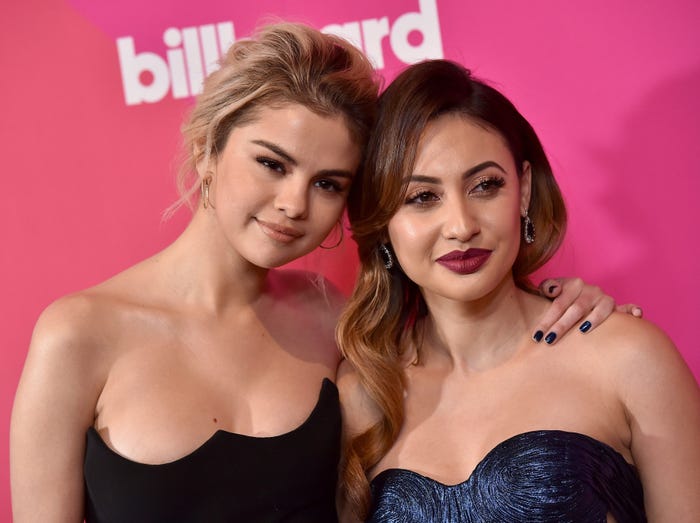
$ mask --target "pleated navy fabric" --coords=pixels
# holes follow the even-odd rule
[[[608,512],[620,523],[646,522],[642,486],[636,469],[610,446],[583,434],[552,430],[543,430],[519,434],[499,444],[487,454],[467,480],[460,484],[448,486],[415,472],[402,469],[388,469],[377,475],[371,483],[373,504],[369,523],[447,522],[462,523],[523,523],[605,523]]]

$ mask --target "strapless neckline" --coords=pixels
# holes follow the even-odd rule
[[[586,440],[595,446],[599,446],[604,448],[618,457],[621,464],[624,463],[636,472],[637,470],[635,466],[627,461],[616,449],[606,443],[585,434],[578,432],[553,429],[547,429],[545,430],[535,430],[519,433],[500,442],[487,452],[484,456],[477,464],[469,476],[463,481],[453,484],[446,484],[429,476],[425,475],[413,470],[399,467],[393,467],[385,469],[376,475],[370,483],[381,481],[383,476],[398,474],[407,474],[435,484],[447,489],[452,488],[459,488],[470,482],[474,476],[478,474],[492,456],[496,454],[503,448],[512,444],[516,443],[520,440],[529,439],[533,437],[543,437],[549,435],[561,435],[567,437],[580,438]]]
[[[118,521],[134,523],[185,523],[227,521],[244,521],[248,523],[325,523],[337,521],[335,506],[335,485],[337,480],[341,435],[341,415],[337,388],[331,380],[318,383],[320,391],[315,405],[305,421],[288,432],[268,437],[250,436],[219,429],[198,448],[181,458],[163,464],[144,464],[121,456],[106,445],[93,428],[87,431],[83,469],[85,484],[85,520],[89,523],[108,523]]]
[[[314,418],[318,416],[321,409],[321,404],[330,391],[337,390],[335,383],[326,377],[322,381],[317,401],[309,414],[301,424],[291,430],[277,435],[267,436],[258,436],[243,434],[222,429],[218,429],[190,452],[178,458],[167,462],[154,464],[141,462],[131,459],[117,452],[108,445],[96,429],[92,426],[88,428],[87,433],[88,439],[116,459],[132,465],[144,467],[165,467],[187,462],[195,458],[210,447],[215,446],[219,441],[234,440],[238,439],[257,444],[276,444],[284,440],[292,439],[302,434],[313,422]]]
[[[381,471],[370,483],[373,502],[368,523],[396,523],[408,521],[427,523],[480,523],[500,521],[537,523],[605,523],[608,513],[619,523],[636,523],[646,521],[642,485],[636,468],[611,446],[585,434],[560,430],[535,430],[518,434],[499,443],[485,455],[466,479],[460,483],[449,485],[410,469],[392,468]]]

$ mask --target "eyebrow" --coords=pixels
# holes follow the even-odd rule
[[[477,174],[482,171],[490,167],[493,167],[501,171],[506,174],[505,169],[497,163],[493,161],[485,161],[469,169],[462,174],[462,179],[466,179]],[[441,184],[441,180],[439,178],[420,174],[414,174],[409,177],[409,182],[419,182],[435,184]]]
[[[284,159],[286,161],[295,166],[299,163],[288,153],[284,149],[277,145],[273,143],[263,140],[252,140],[251,143],[262,146],[268,149]]]
[[[293,166],[297,166],[298,162],[291,155],[278,145],[264,140],[252,140],[251,143],[265,147],[289,163]],[[354,174],[350,171],[339,169],[326,169],[318,172],[318,175],[323,176],[341,177],[350,179],[354,179]]]

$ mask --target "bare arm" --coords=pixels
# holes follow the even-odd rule
[[[634,346],[627,350],[617,378],[622,399],[627,411],[631,433],[631,450],[642,479],[648,522],[700,522],[700,391],[695,379],[671,341],[665,334],[651,324],[623,318],[629,330],[631,321],[636,332]]]
[[[13,407],[10,434],[10,464],[13,517],[14,523],[31,522],[83,522],[83,466],[86,430],[93,422],[96,402],[102,386],[91,345],[89,332],[83,332],[80,325],[84,323],[85,307],[80,298],[67,298],[52,305],[42,314],[35,328]]]
[[[571,329],[577,327],[582,334],[594,329],[608,318],[615,310],[629,314],[636,317],[642,317],[642,308],[632,304],[627,304],[616,306],[615,301],[611,296],[605,294],[599,287],[587,284],[580,278],[545,279],[539,286],[542,295],[554,300],[547,311],[538,323],[533,334],[533,340],[554,344],[560,337]]]

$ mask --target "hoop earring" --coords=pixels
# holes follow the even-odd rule
[[[342,242],[344,238],[344,234],[343,227],[340,219],[336,224],[337,225],[340,231],[339,239],[338,240],[334,245],[330,246],[325,246],[322,244],[319,245],[320,248],[328,250],[334,249],[338,247]]]
[[[523,238],[526,244],[530,245],[530,244],[534,243],[535,239],[535,229],[534,224],[528,215],[527,210],[522,218],[523,222]]]
[[[381,257],[384,263],[384,267],[389,271],[394,265],[394,261],[393,256],[387,244],[380,244],[378,249]]]
[[[213,210],[215,207],[211,203],[209,199],[209,191],[213,176],[209,175],[202,179],[201,186],[201,197],[203,208],[206,209],[210,206]]]

